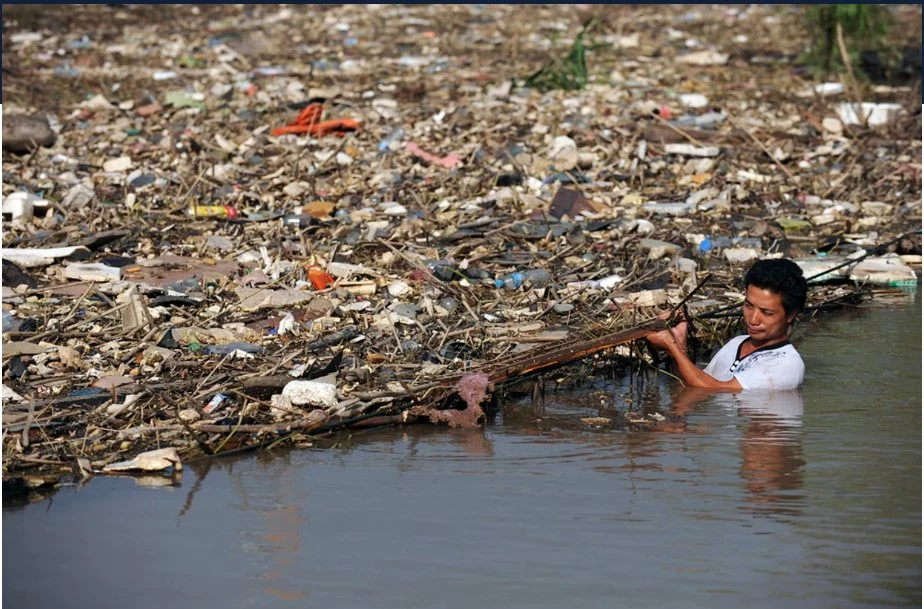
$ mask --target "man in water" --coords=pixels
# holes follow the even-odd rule
[[[651,334],[647,338],[652,345],[665,349],[676,363],[680,377],[689,386],[712,390],[735,392],[754,389],[767,390],[794,390],[802,384],[805,366],[799,354],[788,340],[794,318],[804,309],[807,293],[807,283],[799,266],[792,261],[780,259],[759,260],[750,268],[745,277],[746,292],[743,313],[747,334],[733,338],[715,355],[705,370],[699,369],[686,353],[687,322],[683,321],[672,328]]]

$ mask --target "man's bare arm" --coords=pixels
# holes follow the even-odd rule
[[[673,328],[654,333],[647,337],[648,341],[655,346],[665,349],[675,362],[680,376],[686,385],[699,388],[720,391],[728,391],[737,392],[743,389],[735,377],[728,381],[719,381],[701,369],[690,359],[682,345],[686,341],[678,338],[677,332],[682,337],[686,336],[687,326],[686,322],[682,322]]]

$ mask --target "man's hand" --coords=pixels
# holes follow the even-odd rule
[[[728,381],[720,381],[696,366],[686,352],[688,325],[687,321],[683,320],[678,322],[674,327],[649,334],[646,338],[653,346],[665,349],[677,366],[677,372],[687,386],[711,390],[731,391],[736,392],[741,390],[741,385],[735,377]],[[668,313],[660,315],[661,319],[667,319]]]
[[[669,352],[676,346],[684,353],[686,353],[687,343],[687,333],[688,323],[685,321],[680,321],[677,325],[670,329],[659,331],[648,335],[646,338],[653,346],[665,349]]]

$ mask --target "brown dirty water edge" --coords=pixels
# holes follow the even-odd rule
[[[801,331],[810,332],[816,319],[904,298],[921,284],[920,78],[817,80],[799,58],[811,40],[802,6],[452,5],[5,5],[3,13],[3,494],[53,490],[65,481],[103,475],[137,475],[150,484],[175,484],[185,464],[266,448],[330,446],[366,430],[396,426],[481,427],[522,401],[533,414],[552,391],[581,388],[605,378],[638,385],[629,402],[548,412],[550,424],[576,430],[656,430],[684,424],[648,391],[669,367],[643,337],[665,326],[658,314],[683,312],[692,322],[691,344],[700,360],[738,331],[743,274],[757,258],[791,258],[812,282]],[[888,7],[895,47],[920,46],[920,5]]]

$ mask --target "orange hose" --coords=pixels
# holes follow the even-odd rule
[[[274,137],[286,134],[309,134],[315,137],[321,137],[331,134],[342,137],[347,133],[359,129],[361,125],[359,121],[348,119],[332,119],[324,121],[320,121],[324,107],[318,103],[313,103],[304,108],[295,121],[286,126],[274,129],[270,132]]]

